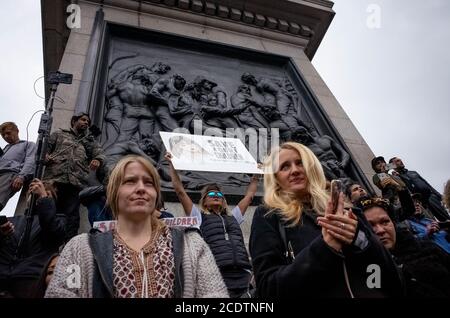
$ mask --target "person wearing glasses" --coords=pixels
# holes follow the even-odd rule
[[[394,263],[390,255],[377,239],[368,226],[352,211],[344,211],[344,194],[340,193],[336,208],[331,200],[326,188],[326,180],[321,163],[309,148],[296,142],[287,142],[274,149],[264,162],[264,204],[256,209],[253,219],[250,238],[250,251],[256,283],[257,296],[264,298],[324,297],[339,298],[378,298],[401,295],[401,283]]]
[[[248,291],[251,277],[251,267],[242,232],[240,225],[244,220],[244,214],[251,203],[254,195],[257,189],[258,180],[258,176],[253,176],[250,184],[243,199],[230,211],[225,197],[220,186],[214,183],[205,186],[201,191],[201,195],[198,207],[194,205],[191,199],[186,192],[182,184],[181,180],[172,163],[172,156],[169,152],[165,154],[165,158],[169,163],[169,168],[172,181],[173,187],[183,207],[186,216],[196,216],[204,239],[208,244],[215,258],[231,298],[236,298],[241,296]]]

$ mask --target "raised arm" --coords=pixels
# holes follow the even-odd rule
[[[242,214],[243,216],[250,205],[257,190],[257,188],[259,180],[259,176],[257,175],[253,175],[251,179],[251,181],[247,189],[246,193],[244,197],[238,204],[238,206]]]
[[[173,187],[177,195],[179,200],[182,205],[185,212],[186,216],[190,216],[192,210],[193,204],[192,200],[190,198],[186,192],[179,176],[173,165],[172,161],[172,157],[171,153],[167,152],[164,157],[168,162],[169,164],[169,171]]]

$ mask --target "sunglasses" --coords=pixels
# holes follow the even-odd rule
[[[223,193],[218,191],[211,191],[207,193],[207,196],[210,197],[214,197],[223,198]]]
[[[389,200],[384,199],[380,198],[369,198],[371,199],[363,200],[360,203],[364,210],[374,206],[379,206],[387,210],[389,208],[390,204]]]

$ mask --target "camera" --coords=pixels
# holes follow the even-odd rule
[[[58,71],[54,72],[49,72],[48,76],[47,81],[49,84],[61,84],[59,83],[67,84],[71,84],[72,82],[73,75],[71,74],[66,73],[62,73]]]

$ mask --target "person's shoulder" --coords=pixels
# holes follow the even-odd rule
[[[278,211],[277,209],[269,207],[266,205],[259,205],[256,209],[254,214],[256,218],[257,217],[260,217],[270,219],[275,218]]]

